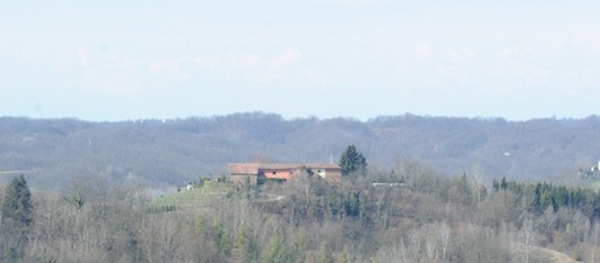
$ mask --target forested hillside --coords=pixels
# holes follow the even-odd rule
[[[337,184],[333,185],[317,177],[306,177],[283,184],[269,183],[257,188],[219,182],[209,180],[191,189],[156,199],[149,199],[145,190],[140,188],[104,187],[97,179],[80,182],[61,195],[51,191],[35,191],[30,195],[23,177],[16,178],[1,196],[3,216],[0,225],[0,261],[5,262],[284,262],[344,263],[357,262],[432,262],[594,262],[600,252],[598,240],[600,236],[600,195],[593,191],[544,183],[530,184],[501,179],[488,188],[478,183],[479,178],[465,175],[454,177],[443,176],[416,162],[405,161],[398,172],[357,174],[347,175]],[[404,187],[378,184],[374,182],[403,182]]]
[[[61,187],[72,177],[100,176],[112,183],[137,184],[141,183],[153,186],[182,185],[199,177],[218,176],[226,173],[226,163],[231,162],[264,161],[295,162],[328,162],[331,158],[336,162],[347,145],[354,144],[365,154],[370,168],[391,171],[403,160],[410,158],[429,165],[444,174],[481,173],[487,181],[504,176],[513,179],[546,179],[575,174],[578,168],[588,168],[600,158],[600,118],[593,116],[582,120],[564,119],[542,119],[512,123],[502,119],[477,119],[415,116],[411,115],[380,117],[365,121],[342,118],[325,119],[309,118],[286,120],[278,115],[255,112],[210,117],[169,120],[145,120],[114,122],[89,122],[72,119],[43,120],[9,117],[0,118],[0,171],[15,170],[31,171],[25,175],[34,187]]]

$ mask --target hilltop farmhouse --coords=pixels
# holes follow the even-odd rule
[[[256,185],[266,181],[283,181],[296,180],[300,178],[300,176],[307,175],[319,176],[321,178],[329,182],[334,183],[339,182],[341,178],[341,169],[338,165],[334,164],[313,163],[299,164],[271,163],[232,163],[228,165],[230,182],[248,185]]]

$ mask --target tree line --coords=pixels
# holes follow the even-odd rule
[[[328,162],[330,156],[340,157],[344,146],[351,144],[358,145],[369,158],[369,167],[390,167],[407,156],[428,162],[448,174],[456,174],[478,168],[488,181],[505,176],[511,179],[545,179],[559,175],[563,176],[575,173],[579,169],[587,169],[598,160],[597,150],[600,146],[597,130],[600,125],[600,118],[594,116],[584,119],[542,119],[519,122],[512,122],[501,119],[477,119],[415,116],[410,114],[375,118],[367,121],[344,118],[321,119],[305,118],[286,120],[275,114],[253,112],[220,116],[165,120],[137,120],[117,122],[89,122],[72,119],[41,120],[5,117],[0,117],[0,170],[34,170],[36,175],[29,178],[29,183],[37,187],[62,188],[69,178],[91,174],[104,177],[112,183],[134,185],[141,183],[161,187],[183,184],[200,176],[219,176],[226,173],[226,164],[232,162],[270,161],[277,162]]]
[[[568,187],[564,185],[556,185],[546,182],[540,182],[533,184],[520,183],[503,178],[499,181],[495,179],[493,181],[493,188],[496,193],[501,190],[510,191],[521,197],[525,195],[530,196],[531,202],[528,210],[539,215],[548,209],[556,212],[563,208],[575,209],[580,211],[586,215],[590,220],[595,221],[600,218],[600,195],[598,192],[588,188],[574,187]]]
[[[597,193],[593,191],[544,183],[527,184],[505,179],[495,181],[489,190],[482,181],[483,175],[475,173],[447,176],[428,166],[410,158],[398,163],[392,171],[384,171],[371,167],[363,172],[345,175],[339,184],[331,184],[317,177],[308,176],[281,184],[268,183],[256,188],[219,183],[227,192],[210,202],[191,206],[156,209],[144,189],[133,187],[117,187],[103,182],[102,178],[88,178],[72,181],[63,193],[40,191],[29,192],[25,177],[18,177],[9,184],[2,195],[2,256],[2,262],[133,262],[548,262],[558,255],[575,260],[594,261],[599,251],[600,224],[594,208]]]

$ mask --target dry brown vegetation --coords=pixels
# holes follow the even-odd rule
[[[372,171],[365,176],[346,176],[340,185],[331,185],[315,178],[281,184],[265,185],[260,189],[227,186],[228,192],[196,207],[174,205],[176,209],[155,209],[141,189],[110,188],[97,181],[78,181],[63,195],[47,192],[34,192],[34,219],[23,262],[568,262],[578,260],[593,262],[599,258],[598,241],[600,234],[600,224],[583,210],[566,206],[554,211],[551,206],[540,213],[531,208],[535,197],[526,191],[521,194],[505,189],[489,190],[482,186],[477,176],[467,175],[449,178],[417,163],[406,160],[392,174]],[[372,182],[405,182],[409,187],[374,187]],[[85,200],[81,206],[69,200]]]

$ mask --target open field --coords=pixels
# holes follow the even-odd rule
[[[211,181],[207,181],[201,186],[197,186],[190,190],[183,188],[178,192],[168,195],[160,197],[152,201],[150,205],[153,206],[171,206],[169,205],[180,207],[203,207],[215,204],[215,202],[229,195],[233,194],[234,191],[237,191],[237,186],[231,184],[221,183]]]

